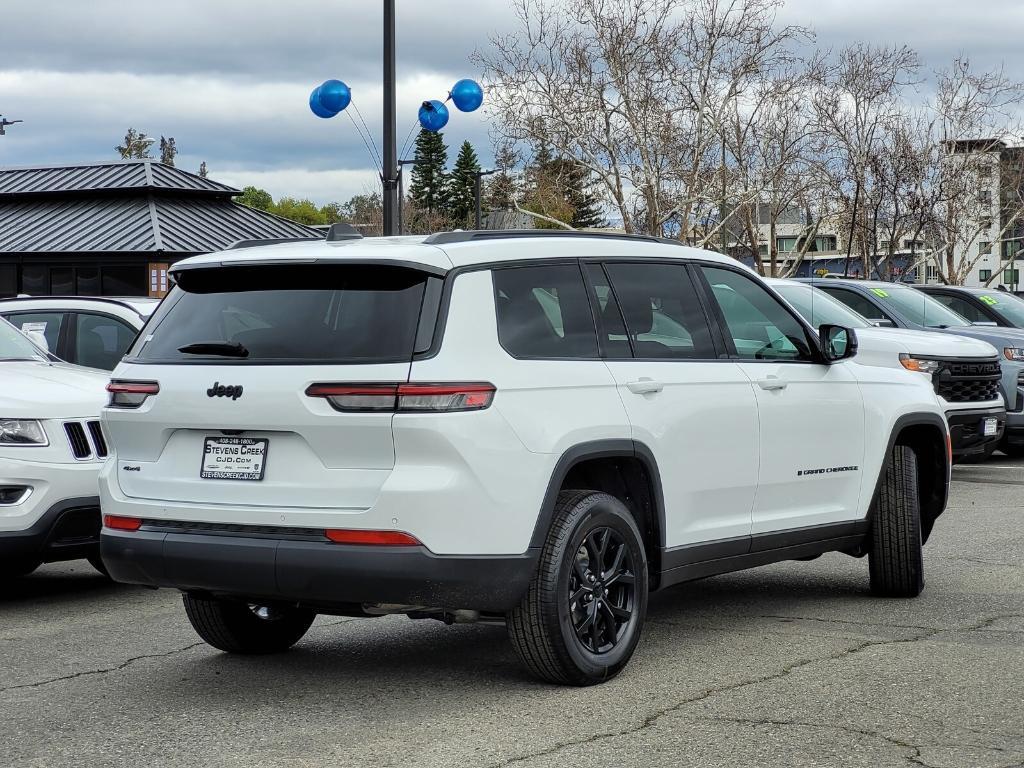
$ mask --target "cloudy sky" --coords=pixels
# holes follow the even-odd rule
[[[130,125],[151,135],[174,136],[179,148],[178,166],[193,171],[205,160],[214,179],[238,186],[256,184],[278,195],[307,196],[319,202],[342,199],[376,188],[377,172],[347,115],[328,120],[316,119],[307,108],[309,90],[327,77],[338,77],[351,85],[355,101],[375,137],[380,137],[381,89],[381,4],[364,0],[179,0],[130,4],[122,0],[4,0],[0,26],[0,115],[26,120],[0,137],[0,165],[73,163],[117,158],[114,148]],[[788,0],[780,19],[813,27],[823,48],[857,40],[879,43],[906,43],[918,49],[931,70],[964,53],[985,66],[1004,64],[1009,73],[1024,80],[1024,55],[1020,34],[1024,27],[1024,1],[1011,0]],[[444,98],[455,79],[478,75],[468,57],[474,49],[486,46],[490,34],[515,30],[506,0],[398,0],[399,143],[414,124],[417,104],[425,98]],[[453,114],[444,135],[452,148],[469,138],[486,164],[492,157],[485,112]]]

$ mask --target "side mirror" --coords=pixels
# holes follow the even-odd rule
[[[819,337],[822,356],[830,363],[850,358],[856,354],[858,346],[855,330],[836,325],[824,324],[819,329]]]
[[[886,318],[884,319],[875,319],[871,321],[875,327],[890,328],[895,327],[895,323],[891,320]]]
[[[49,353],[49,348],[48,343],[44,334],[38,331],[32,330],[23,332],[36,346],[41,348],[45,352]]]

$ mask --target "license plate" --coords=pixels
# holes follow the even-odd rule
[[[263,439],[232,437],[206,437],[204,443],[201,472],[201,478],[208,479],[258,481],[263,479],[269,440]]]
[[[983,420],[983,436],[995,436],[998,432],[998,422],[996,418],[987,418]]]

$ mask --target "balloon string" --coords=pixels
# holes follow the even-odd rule
[[[379,161],[375,156],[368,143],[359,126],[348,110],[345,110],[345,114],[348,116],[362,141],[371,161],[376,167],[380,175],[383,177],[383,171],[382,166]]]
[[[372,134],[369,130],[367,125],[357,105],[353,101],[352,105],[356,112],[374,151],[379,166],[383,167],[383,162],[380,154],[373,139]]]
[[[410,141],[416,127],[419,123],[417,118],[412,124],[409,131],[406,136],[399,154],[399,159],[405,159],[406,150],[410,147]]]

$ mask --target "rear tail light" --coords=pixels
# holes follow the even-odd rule
[[[116,530],[131,531],[136,531],[140,529],[142,522],[140,518],[111,515],[108,514],[103,516],[103,521],[104,527]]]
[[[342,544],[380,546],[421,546],[421,542],[409,534],[398,531],[335,529],[327,529],[324,534],[331,542]]]
[[[486,409],[492,402],[496,389],[494,385],[487,383],[436,383],[370,384],[316,383],[306,389],[306,396],[325,398],[335,410],[347,412],[454,412]]]
[[[140,381],[112,380],[105,389],[111,394],[107,407],[132,409],[140,407],[149,396],[158,394],[160,390],[158,381]]]

